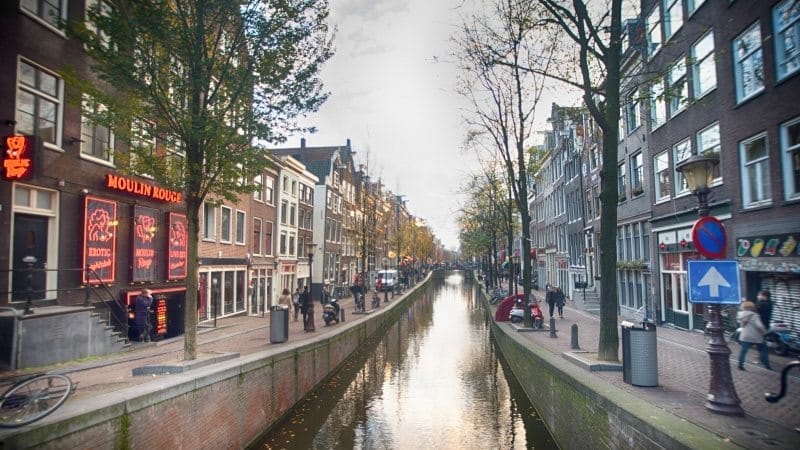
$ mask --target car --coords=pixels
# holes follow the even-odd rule
[[[377,278],[377,282],[380,286],[380,291],[391,291],[395,289],[399,282],[399,275],[397,270],[391,269],[387,269],[378,271]]]

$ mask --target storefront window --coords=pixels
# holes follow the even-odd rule
[[[234,296],[235,292],[234,285],[234,272],[230,271],[224,273],[224,281],[223,296],[224,302],[222,312],[224,314],[229,314],[234,312]]]

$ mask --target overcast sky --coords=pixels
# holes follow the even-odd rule
[[[474,154],[462,154],[461,145],[465,135],[459,107],[464,101],[454,93],[455,66],[448,64],[450,38],[465,11],[456,8],[465,0],[330,0],[331,24],[338,28],[335,44],[336,53],[323,69],[322,78],[331,96],[318,112],[302,123],[317,127],[319,132],[305,137],[309,146],[344,145],[349,137],[355,152],[356,163],[368,163],[370,176],[382,178],[391,191],[405,196],[411,213],[424,219],[447,248],[454,249],[458,246],[457,210],[464,204],[459,190],[468,174],[477,172]],[[300,139],[299,135],[287,141],[287,146],[298,146]]]

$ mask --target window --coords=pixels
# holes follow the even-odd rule
[[[626,200],[626,176],[625,169],[626,171],[625,163],[618,166],[618,197],[620,202]]]
[[[683,25],[683,17],[682,0],[664,0],[664,30],[665,40],[669,40]]]
[[[733,42],[737,102],[741,102],[764,90],[764,76],[759,23],[756,23],[738,37]]]
[[[687,139],[678,143],[673,146],[673,161],[676,168],[679,163],[692,156],[691,140]],[[682,174],[676,170],[674,174],[675,179],[676,195],[688,192],[689,188],[687,182]]]
[[[669,156],[667,150],[654,157],[653,163],[655,179],[655,200],[658,202],[670,198],[671,194],[671,188],[669,168]]]
[[[292,227],[296,225],[296,206],[295,202],[290,204],[289,215],[289,223]]]
[[[689,15],[691,15],[701,6],[705,3],[705,0],[686,0],[687,6],[687,11]]]
[[[254,187],[254,195],[253,197],[256,201],[261,202],[264,200],[263,176],[260,174],[255,176],[253,181]]]
[[[719,124],[713,124],[697,133],[697,146],[699,155],[706,155],[720,157],[720,139]],[[717,164],[714,169],[713,183],[717,183],[722,181],[722,173],[721,168],[722,162],[720,158],[720,164]]]
[[[800,66],[800,3],[796,0],[785,0],[773,9],[773,18],[776,53],[777,75],[777,79],[780,80],[796,72]]]
[[[112,7],[106,0],[86,0],[86,26],[88,31],[96,35],[103,44],[104,48],[108,49],[110,38],[104,31],[98,30],[90,15],[90,11],[94,11],[95,14],[99,14],[103,17],[109,17],[112,12]]]
[[[286,255],[287,247],[287,235],[284,231],[280,234],[279,249],[279,254],[282,255]]]
[[[236,210],[236,243],[241,245],[245,244],[245,225],[246,215],[244,211]]]
[[[767,204],[771,201],[769,183],[770,183],[769,170],[766,135],[762,134],[758,136],[742,142],[740,146],[741,175],[743,207],[747,208]]]
[[[289,180],[288,176],[284,176],[283,179],[282,186],[282,190],[284,193],[288,193],[289,185]]]
[[[273,255],[273,222],[264,222],[264,255]]]
[[[208,203],[204,203],[203,220],[203,239],[212,240],[216,239],[215,228],[216,212],[216,208]]]
[[[253,230],[252,253],[256,255],[262,255],[262,241],[261,237],[262,231],[262,218],[253,218]],[[269,254],[266,251],[265,254]]]
[[[781,140],[781,151],[783,163],[783,175],[784,191],[786,200],[796,199],[800,198],[800,118],[795,119],[782,125],[780,130]]]
[[[639,91],[634,91],[628,96],[626,106],[626,113],[627,131],[630,135],[636,128],[638,128],[641,124],[639,113]]]
[[[267,176],[265,179],[264,187],[265,187],[264,197],[264,201],[269,204],[274,205],[275,203],[275,188],[274,190],[275,179],[271,177]]]
[[[16,132],[20,134],[36,135],[45,143],[60,146],[60,118],[61,100],[63,96],[63,81],[53,74],[20,60],[18,72],[17,108],[16,115]]]
[[[647,17],[646,26],[647,33],[648,55],[654,55],[661,47],[662,40],[661,33],[660,7],[656,7]]]
[[[288,223],[287,221],[288,207],[288,201],[285,200],[281,202],[280,215],[280,223],[284,225]]]
[[[232,212],[231,208],[223,206],[221,209],[221,231],[220,240],[223,242],[231,242],[231,235],[232,229],[231,224],[232,216]]]
[[[82,154],[96,159],[113,163],[113,151],[114,141],[113,134],[109,128],[105,126],[97,124],[92,118],[104,113],[106,109],[104,105],[98,103],[88,96],[84,96],[82,102],[81,137],[80,149]]]
[[[691,61],[693,84],[693,95],[695,99],[699,98],[716,88],[716,72],[714,50],[714,37],[713,32],[709,32],[692,46],[691,51]]]
[[[41,20],[48,25],[58,28],[60,19],[66,19],[66,0],[21,0],[20,5],[23,11],[27,12]]]
[[[686,65],[682,56],[671,68],[668,76],[669,90],[669,117],[672,118],[686,107],[688,99],[688,86],[686,78]]]
[[[630,158],[630,164],[631,176],[630,180],[632,196],[634,196],[642,194],[644,190],[643,183],[643,154],[640,152]]]
[[[650,116],[652,129],[655,129],[665,123],[665,111],[664,88],[660,78],[650,87]]]

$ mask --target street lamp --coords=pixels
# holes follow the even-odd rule
[[[515,255],[512,255],[511,260],[511,271],[510,273],[512,285],[513,290],[512,295],[516,295],[517,291],[517,282],[516,278],[517,274],[517,267],[519,256]]]
[[[308,283],[309,291],[309,298],[307,306],[306,304],[307,318],[306,331],[315,331],[313,305],[314,305],[313,296],[313,259],[316,249],[316,245],[312,242],[306,242],[305,247],[306,253],[308,257],[309,273],[309,279]]]
[[[707,303],[706,307],[709,320],[706,327],[708,338],[706,349],[710,360],[710,384],[705,407],[712,412],[728,415],[744,415],[740,400],[737,395],[732,378],[729,360],[731,352],[724,339],[722,323],[719,304]],[[718,157],[707,155],[695,155],[675,165],[675,169],[683,175],[687,182],[689,188],[698,198],[698,216],[703,217],[709,216],[710,210],[708,202],[708,195],[711,191],[710,187],[714,174],[714,169],[719,163]]]

